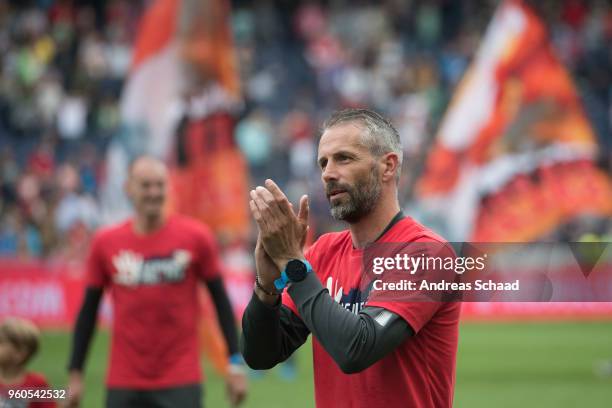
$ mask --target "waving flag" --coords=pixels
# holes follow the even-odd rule
[[[222,221],[243,235],[247,224],[246,205],[239,202],[240,194],[235,193],[241,188],[246,191],[246,170],[237,149],[232,148],[233,134],[233,112],[239,104],[239,83],[234,59],[229,26],[229,3],[225,0],[155,0],[146,10],[141,20],[134,46],[131,69],[123,90],[121,105],[122,131],[112,141],[107,154],[106,180],[102,188],[102,205],[105,221],[109,223],[121,220],[130,214],[130,207],[122,190],[129,161],[139,154],[150,154],[163,159],[172,165],[173,209],[201,219],[217,229]],[[188,147],[194,144],[224,146],[229,148],[190,151],[190,162],[181,161],[181,134],[186,128],[190,130]],[[212,216],[213,212],[192,208],[194,200],[217,205],[220,199],[229,195],[238,199],[231,203],[224,199],[220,212]],[[217,153],[230,162],[232,182],[212,180],[212,175],[225,172]],[[192,168],[196,162],[209,163],[214,169]],[[213,200],[201,200],[203,196],[213,197]],[[191,126],[195,121],[202,126]],[[213,126],[205,125],[212,120]]]
[[[582,213],[605,217],[612,215],[612,191],[609,175],[594,166],[599,151],[596,139],[583,111],[575,88],[569,75],[555,55],[544,24],[534,12],[519,0],[506,0],[499,6],[471,66],[462,80],[442,122],[423,174],[417,186],[417,193],[424,207],[444,218],[450,238],[454,240],[493,241],[503,242],[536,240]]]

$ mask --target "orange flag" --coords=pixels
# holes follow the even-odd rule
[[[519,0],[506,0],[499,6],[471,66],[460,83],[442,122],[423,174],[417,185],[417,194],[424,207],[444,218],[451,239],[489,242],[530,241],[546,235],[578,215],[585,214],[606,217],[612,215],[612,189],[609,176],[594,165],[598,147],[594,133],[584,113],[571,78],[555,55],[544,24],[534,12]]]

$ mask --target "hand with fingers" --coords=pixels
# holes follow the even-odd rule
[[[278,294],[279,294],[274,285],[274,281],[280,277],[280,272],[276,265],[266,252],[263,246],[261,238],[261,232],[259,232],[256,245],[255,252],[256,281],[255,292],[262,301],[271,305],[276,303],[278,300]]]
[[[64,401],[63,408],[79,408],[81,405],[81,400],[83,395],[84,387],[84,381],[82,372],[74,370],[70,372],[69,378],[68,387],[68,398]]]
[[[237,407],[241,405],[245,399],[247,394],[248,387],[246,375],[243,371],[238,372],[230,370],[226,378],[226,391],[231,407]]]
[[[276,275],[283,269],[290,259],[304,259],[303,248],[308,228],[308,197],[305,195],[301,197],[298,214],[294,212],[293,207],[283,192],[272,180],[268,179],[265,183],[265,187],[259,186],[250,192],[250,208],[253,216],[258,226],[261,245],[271,260],[277,268]],[[267,280],[269,276],[261,276]]]

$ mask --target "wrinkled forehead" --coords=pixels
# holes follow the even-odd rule
[[[339,151],[351,151],[360,152],[369,151],[363,140],[364,132],[368,131],[359,121],[352,121],[335,125],[325,130],[320,139],[318,149],[318,158],[329,156]]]

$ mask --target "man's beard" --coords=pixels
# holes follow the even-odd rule
[[[331,214],[334,219],[351,223],[355,223],[370,213],[376,206],[380,198],[381,192],[381,185],[378,178],[379,172],[377,166],[373,166],[367,178],[357,181],[354,186],[337,183],[332,181],[326,185],[326,191],[329,199],[330,192],[337,190],[342,190],[347,193],[348,199],[341,200],[335,204],[330,200]]]

